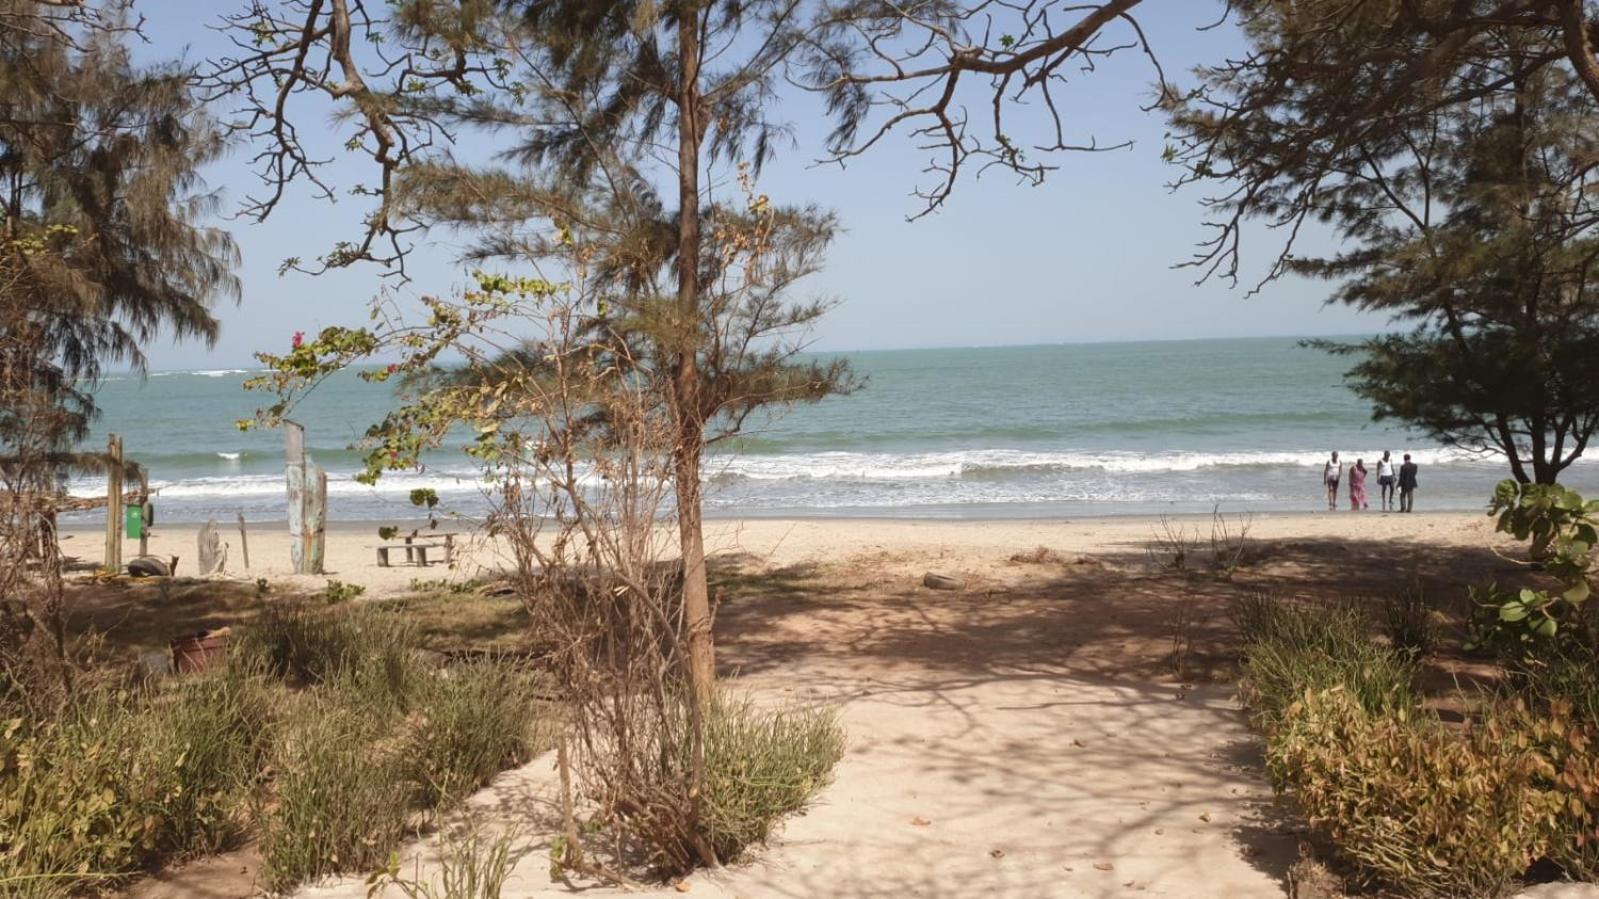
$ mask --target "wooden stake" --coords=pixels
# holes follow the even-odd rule
[[[122,568],[123,486],[124,475],[122,442],[117,434],[109,434],[107,448],[107,512],[105,558],[104,567],[107,574],[115,575],[120,573]]]
[[[140,472],[140,489],[141,523],[139,556],[148,556],[148,537],[150,528],[149,513],[150,508],[149,497],[148,472],[141,467]]]
[[[245,517],[241,510],[238,514],[238,527],[241,539],[241,547],[244,569],[247,570],[250,568]]]

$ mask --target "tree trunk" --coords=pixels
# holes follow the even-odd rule
[[[673,460],[683,573],[684,618],[688,633],[688,670],[692,694],[690,705],[692,748],[689,836],[694,849],[706,866],[716,867],[720,860],[698,829],[704,793],[704,721],[714,699],[715,673],[710,603],[703,542],[700,474],[704,442],[704,426],[697,352],[700,342],[700,210],[698,176],[703,129],[699,77],[698,3],[684,0],[678,20],[679,83],[678,87],[679,189],[678,305],[676,360],[673,395],[677,428]]]
[[[678,106],[679,170],[678,327],[683,331],[677,351],[674,392],[678,430],[674,455],[675,485],[683,567],[683,604],[689,636],[689,671],[692,687],[702,710],[710,702],[714,688],[714,650],[701,518],[700,472],[704,438],[696,354],[699,338],[699,300],[700,210],[698,181],[702,127],[700,120],[698,14],[694,3],[685,3],[678,22],[679,85]]]

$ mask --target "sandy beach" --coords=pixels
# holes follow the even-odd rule
[[[1007,521],[787,520],[717,521],[707,527],[721,603],[717,624],[720,665],[737,687],[768,698],[829,702],[840,708],[850,742],[833,784],[753,860],[661,888],[661,893],[727,897],[1054,896],[1285,896],[1304,829],[1274,802],[1259,765],[1259,746],[1232,694],[1234,645],[1226,610],[1229,596],[1262,589],[1324,597],[1375,596],[1415,582],[1438,596],[1455,595],[1505,564],[1485,514],[1367,514],[1257,515],[1249,520],[1247,561],[1231,578],[1176,570],[1152,546],[1156,534],[1179,528],[1194,539],[1192,568],[1209,553],[1211,517]],[[555,770],[548,754],[503,775],[470,802],[469,815],[518,833],[518,859],[506,896],[572,896],[574,888],[549,877]],[[414,579],[473,578],[500,564],[504,548],[469,540],[456,569],[376,566],[374,525],[343,524],[329,530],[326,576],[298,578],[309,591],[332,579],[364,585],[370,597],[403,594]],[[251,889],[254,862],[247,850],[177,869],[141,884],[131,895],[152,899]],[[286,533],[265,524],[251,526],[249,572],[230,548],[228,577],[289,581]],[[161,527],[150,542],[153,554],[193,553],[194,527]],[[305,888],[301,896],[359,899],[367,889],[360,876]],[[962,590],[934,592],[920,584],[927,570],[961,578]],[[433,848],[427,839],[406,852],[426,877]],[[83,531],[67,545],[94,545],[99,533]],[[1176,638],[1187,641],[1184,659],[1172,664]]]
[[[706,524],[707,551],[713,555],[738,556],[767,567],[857,561],[870,556],[885,564],[927,565],[978,574],[1022,551],[1044,547],[1062,555],[1091,554],[1126,560],[1142,559],[1151,541],[1165,528],[1160,517],[1118,516],[1104,518],[961,520],[842,518],[710,520]],[[1482,547],[1499,541],[1486,514],[1451,512],[1409,514],[1343,511],[1332,513],[1269,513],[1226,517],[1232,528],[1248,523],[1248,536],[1255,541],[1320,540],[1408,544]],[[334,522],[327,530],[325,577],[363,585],[373,597],[405,591],[415,579],[470,579],[490,575],[509,563],[505,545],[475,536],[470,528],[441,523],[438,531],[455,533],[460,550],[454,569],[440,565],[379,567],[376,558],[379,522]],[[285,521],[247,523],[249,569],[245,569],[243,542],[233,521],[218,523],[228,556],[224,576],[250,580],[263,577],[314,586],[318,576],[292,576]],[[149,552],[159,557],[180,556],[178,575],[193,575],[199,525],[160,524],[151,530]],[[64,551],[92,563],[103,554],[103,530],[93,527],[65,527]],[[1164,519],[1207,545],[1211,538],[1211,515],[1180,515]],[[136,556],[138,541],[124,541],[124,560]],[[419,524],[396,521],[408,529]]]

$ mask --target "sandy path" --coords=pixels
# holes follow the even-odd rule
[[[708,527],[710,545],[765,574],[758,587],[725,606],[718,624],[721,660],[745,688],[762,695],[838,702],[850,739],[834,783],[749,864],[688,878],[689,894],[726,897],[1061,896],[1280,896],[1298,838],[1291,824],[1277,820],[1256,759],[1258,748],[1224,683],[1185,689],[1164,673],[1166,622],[1177,598],[1195,595],[1206,613],[1196,637],[1203,652],[1225,628],[1225,591],[1249,587],[1150,574],[1144,549],[1158,523],[1143,518],[1030,522],[816,521],[717,522]],[[1256,541],[1277,541],[1283,561],[1254,576],[1262,584],[1346,586],[1328,575],[1356,566],[1383,582],[1411,564],[1448,572],[1493,539],[1484,515],[1258,515],[1253,525]],[[547,756],[502,776],[470,804],[489,823],[515,826],[523,836],[507,897],[639,895],[551,882],[547,853],[555,800],[553,761]],[[378,569],[368,561],[369,525],[336,528],[329,543],[330,575],[368,585],[374,595],[399,590],[413,577],[442,577],[441,569]],[[250,536],[255,573],[278,574],[287,546],[263,530]],[[929,567],[961,574],[974,586],[959,595],[923,590],[916,581]],[[301,890],[301,896],[358,899],[367,893],[361,877]],[[1043,544],[1067,559],[1053,566],[1012,565],[1009,555]],[[431,876],[429,840],[407,852]],[[159,539],[192,545],[192,531],[170,527]],[[1181,522],[1208,537],[1208,517]],[[669,886],[642,895],[681,895]],[[1381,558],[1353,561],[1373,549]]]

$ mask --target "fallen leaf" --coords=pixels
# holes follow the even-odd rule
[[[1110,871],[1114,869],[1114,865],[1106,860],[1094,863],[1093,867],[1098,870],[1103,871]]]
[[[685,893],[691,891],[691,886],[687,881],[679,880],[674,884],[676,891]]]
[[[914,826],[923,827],[928,826],[932,823],[930,820],[917,816],[912,819],[910,823]]]

